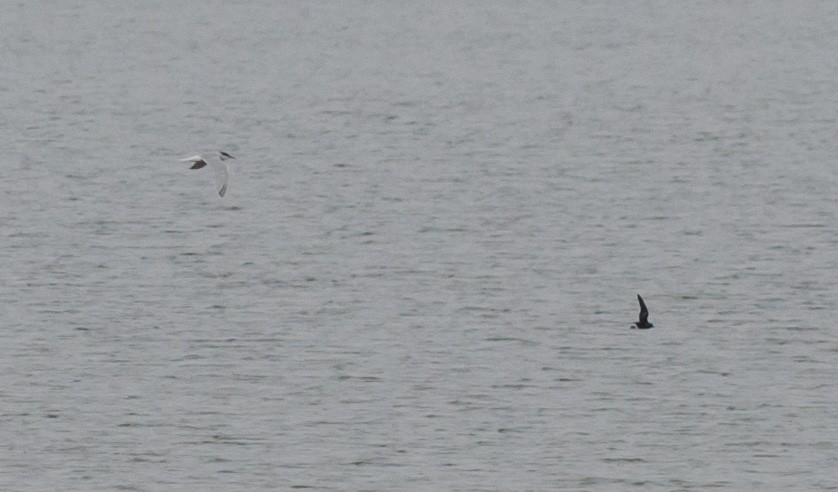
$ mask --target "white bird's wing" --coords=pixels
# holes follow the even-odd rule
[[[218,161],[213,161],[212,165],[215,173],[215,177],[216,187],[220,196],[224,197],[227,189],[228,179],[228,172],[226,164],[222,162]]]
[[[188,158],[180,159],[179,162],[193,162],[193,166],[189,169],[199,169],[203,167],[207,164],[201,155],[197,155]]]

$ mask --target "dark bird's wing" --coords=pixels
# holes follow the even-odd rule
[[[648,310],[643,300],[639,294],[637,296],[640,306],[639,320],[640,324],[646,324],[648,320]]]

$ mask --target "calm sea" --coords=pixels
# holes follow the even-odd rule
[[[475,2],[87,2],[2,2],[0,21],[0,133],[2,137],[0,215],[0,489],[13,491],[450,490],[838,490],[838,126],[838,3],[818,1]],[[176,159],[218,149],[236,155],[228,193],[219,199],[209,170],[192,171]],[[638,313],[637,293],[647,301],[654,330],[629,330]]]

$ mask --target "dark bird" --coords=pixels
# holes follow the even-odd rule
[[[648,310],[643,300],[639,294],[637,296],[640,306],[639,320],[631,326],[631,328],[644,329],[648,329],[653,327],[654,325],[648,322]]]

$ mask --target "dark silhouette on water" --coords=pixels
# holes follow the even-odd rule
[[[637,296],[640,306],[639,321],[633,324],[630,328],[645,329],[653,328],[654,324],[648,322],[648,310],[643,300],[639,294]]]

